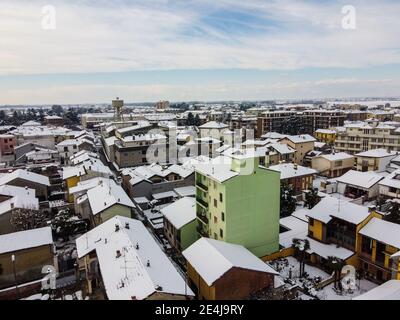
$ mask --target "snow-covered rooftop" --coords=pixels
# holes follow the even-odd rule
[[[181,276],[141,221],[119,216],[117,216],[98,226],[76,240],[78,257],[81,258],[96,249],[97,256],[107,297],[111,300],[140,300],[145,299],[157,292],[169,294],[186,295],[192,296],[194,295]],[[116,257],[119,250],[120,257]],[[115,230],[118,225],[119,231]]]
[[[78,193],[85,192],[103,183],[107,184],[109,181],[109,179],[101,177],[97,177],[78,182],[77,186],[73,187],[69,189],[69,194],[73,194]]]
[[[211,163],[207,164],[198,164],[196,167],[196,171],[202,174],[210,177],[216,180],[221,183],[234,177],[239,175],[239,173],[231,170],[231,166],[232,158],[224,156],[220,156],[211,160]]]
[[[273,143],[267,146],[277,151],[279,154],[283,154],[282,155],[295,153],[295,149],[294,149],[287,145],[282,143],[280,143],[276,142],[278,143]]]
[[[393,151],[388,152],[388,150],[384,149],[374,149],[366,151],[356,154],[357,157],[366,157],[379,158],[390,157],[394,157],[398,154],[395,152],[391,152]]]
[[[101,212],[116,204],[117,204],[134,208],[135,206],[131,200],[121,186],[117,185],[113,180],[110,179],[106,182],[102,182],[97,186],[87,191],[88,198],[93,215],[96,215]]]
[[[338,218],[351,223],[357,225],[366,219],[370,215],[369,210],[367,207],[359,205],[343,200],[334,198],[330,196],[326,196],[315,206],[309,210],[308,217],[327,223],[334,217]]]
[[[186,186],[182,187],[179,187],[174,189],[174,191],[177,195],[181,197],[194,196],[196,194],[196,190],[195,186]]]
[[[333,256],[343,260],[349,259],[352,255],[356,254],[354,252],[345,248],[341,247],[339,247],[335,244],[326,244],[308,237],[307,238],[310,244],[310,249],[306,251],[310,254],[314,253],[326,259],[328,259],[329,256]]]
[[[313,169],[291,163],[281,163],[283,164],[274,165],[269,167],[269,169],[280,172],[281,174],[281,180],[308,175],[312,175],[317,173],[317,171]]]
[[[286,138],[294,143],[300,143],[311,142],[315,142],[316,140],[315,138],[310,135],[306,134],[301,134],[303,135],[298,135],[288,136],[284,137]]]
[[[396,188],[400,189],[400,169],[398,169],[396,170],[387,176],[382,180],[379,183],[379,185],[381,185]]]
[[[165,216],[176,229],[179,229],[196,219],[196,202],[195,198],[191,197],[184,197],[169,205],[161,209],[161,213]]]
[[[400,249],[400,225],[379,219],[374,217],[361,229],[359,233],[363,235],[376,240],[383,243],[394,247]]]
[[[22,250],[51,244],[53,243],[52,232],[51,227],[46,227],[42,228],[34,229],[18,232],[2,235],[0,235],[0,254]]]
[[[261,260],[244,247],[240,245],[225,242],[207,238],[201,238],[194,243],[182,253],[185,258],[193,267],[209,286],[210,286],[227,272],[234,267],[279,275],[276,271]]]
[[[374,288],[359,296],[354,298],[353,300],[376,300],[374,301],[383,300],[400,300],[400,280],[389,280],[381,285],[375,288]]]
[[[9,183],[16,179],[26,180],[32,182],[43,185],[50,186],[50,182],[48,177],[46,176],[31,172],[21,169],[19,169],[0,177],[0,185],[8,184]]]
[[[222,129],[230,127],[226,124],[220,122],[212,121],[211,121],[204,124],[199,127],[201,129]]]
[[[335,130],[325,129],[318,129],[314,132],[324,134],[336,134],[336,131]]]
[[[361,171],[350,170],[340,177],[334,179],[338,182],[359,187],[366,189],[368,189],[372,187],[384,178],[383,176],[379,175],[372,171],[360,172]]]
[[[355,157],[347,153],[343,152],[338,152],[340,153],[336,153],[321,155],[320,157],[324,158],[330,161],[336,161],[350,159]]]

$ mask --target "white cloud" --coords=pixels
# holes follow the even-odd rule
[[[353,1],[357,11],[357,29],[352,31],[343,30],[340,26],[342,15],[340,1],[335,3],[286,0],[282,1],[232,0],[210,1],[188,1],[180,5],[166,1],[117,1],[77,1],[52,1],[2,0],[0,4],[0,74],[30,74],[103,72],[141,70],[239,68],[270,69],[295,69],[309,67],[361,67],[396,63],[400,63],[398,44],[400,25],[399,14],[400,4],[395,2]],[[279,23],[265,30],[260,26],[260,32],[248,33],[227,33],[203,22],[202,18],[209,12],[218,9],[235,10],[254,14]],[[41,30],[41,6],[49,2],[57,9],[57,29],[53,31]],[[257,28],[260,21],[255,19],[253,28]],[[194,34],[193,29],[200,30],[200,35]]]

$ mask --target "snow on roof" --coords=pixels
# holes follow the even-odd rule
[[[344,152],[338,152],[340,153],[336,153],[321,155],[320,157],[324,158],[330,161],[335,161],[349,159],[354,158],[354,156]]]
[[[16,196],[27,197],[25,196],[31,197],[35,197],[35,194],[36,190],[34,189],[16,186],[8,185],[1,185],[0,188],[0,193],[1,195],[12,196]]]
[[[9,183],[16,179],[20,179],[25,180],[39,184],[50,186],[50,182],[48,177],[46,176],[31,172],[21,169],[19,169],[0,177],[0,185],[8,184]]]
[[[149,203],[150,201],[146,198],[148,197],[144,197],[145,196],[141,197],[137,197],[133,198],[134,202],[138,204]]]
[[[41,126],[41,123],[34,121],[29,121],[24,123],[20,126],[26,127],[33,126]]]
[[[280,143],[276,142],[278,143],[269,144],[271,145],[267,146],[272,148],[279,153],[283,155],[288,154],[294,153],[295,151],[295,149],[294,149],[289,146],[285,144]]]
[[[67,167],[63,167],[63,180],[65,180],[72,177],[79,177],[86,174],[86,171],[84,167],[82,166],[71,166]]]
[[[326,244],[315,240],[311,238],[307,237],[308,240],[310,244],[310,249],[306,251],[308,252],[306,253],[312,254],[314,253],[326,259],[328,259],[329,256],[333,256],[343,260],[345,260],[355,254],[354,252],[345,248],[341,247],[339,247],[335,244]]]
[[[105,139],[104,138],[105,143],[107,146],[111,146],[114,145],[116,140],[118,140],[118,138],[114,136],[110,136],[112,137],[109,137]]]
[[[247,140],[240,145],[245,146],[263,146],[267,145],[270,141],[266,140],[259,140],[249,139]]]
[[[337,182],[355,186],[367,189],[371,188],[384,178],[383,176],[379,175],[372,171],[369,171],[363,172],[352,170],[350,170],[341,176],[334,179],[337,181]]]
[[[69,189],[69,194],[73,194],[82,192],[86,192],[86,191],[91,189],[101,184],[102,183],[108,183],[109,179],[101,177],[97,177],[78,182],[77,186],[73,187]]]
[[[384,179],[379,182],[379,185],[381,185],[400,189],[400,169],[398,169],[396,170],[384,178]]]
[[[135,206],[124,190],[112,180],[108,178],[108,181],[100,183],[99,185],[87,191],[88,198],[93,215],[96,215],[101,212],[116,204],[117,204],[134,208]]]
[[[286,138],[294,143],[314,142],[317,140],[309,134],[304,134],[302,135],[298,135],[288,136],[284,137]]]
[[[157,193],[153,193],[152,196],[154,199],[158,200],[167,198],[172,197],[177,197],[177,194],[173,191],[167,191],[165,192]]]
[[[336,134],[336,131],[335,130],[323,129],[319,129],[315,131],[316,133],[327,134]]]
[[[57,119],[58,120],[63,119],[62,117],[54,115],[48,115],[44,117],[45,119],[49,120],[53,119]]]
[[[168,170],[178,175],[183,178],[185,178],[189,176],[194,173],[194,170],[190,168],[181,166],[181,165],[174,164],[169,167],[168,166]]]
[[[118,129],[117,131],[120,133],[126,133],[128,132],[137,130],[153,126],[147,121],[138,121],[137,123],[131,126],[123,128]]]
[[[174,191],[177,195],[181,197],[194,196],[196,194],[196,190],[195,186],[185,186],[183,187],[175,188]]]
[[[314,143],[315,148],[322,148],[326,146],[327,144],[323,142],[318,142],[318,141]]]
[[[95,160],[99,159],[99,158],[98,154],[86,150],[82,150],[73,155],[69,158],[72,164],[75,165],[76,165],[88,160]]]
[[[17,195],[12,197],[1,202],[0,203],[0,215],[1,215],[10,211],[17,208],[22,209],[26,209],[39,210],[39,200],[33,195],[27,196],[29,195]]]
[[[281,139],[289,136],[287,135],[282,134],[275,132],[269,132],[261,136],[261,138],[266,139]]]
[[[357,297],[353,298],[353,300],[400,300],[400,280],[390,280],[374,288],[367,292]]]
[[[394,247],[400,249],[400,225],[379,219],[374,217],[361,229],[359,233],[363,235],[376,240],[383,243]]]
[[[201,129],[222,129],[230,127],[226,124],[219,122],[214,121],[210,121],[198,127]]]
[[[305,221],[298,218],[292,214],[292,215],[287,217],[281,218],[279,222],[281,226],[289,230],[279,233],[279,243],[283,248],[287,248],[292,247],[293,239],[297,238],[302,239],[306,237],[308,233],[308,222]]]
[[[281,163],[283,164],[274,165],[269,167],[269,169],[280,172],[281,174],[281,180],[308,175],[312,175],[317,173],[317,171],[313,169],[291,163]]]
[[[308,217],[315,219],[324,223],[328,223],[333,217],[339,218],[340,219],[357,225],[366,219],[370,215],[369,210],[367,207],[359,205],[343,200],[334,198],[330,196],[326,196],[315,206],[309,210]]]
[[[196,202],[195,198],[189,197],[184,197],[169,205],[161,209],[161,213],[165,216],[176,229],[180,229],[187,224],[195,220],[196,220]]]
[[[292,217],[293,216],[303,221],[308,223],[308,219],[307,215],[309,211],[309,209],[303,208],[299,208],[301,209],[297,209],[292,213]]]
[[[51,227],[46,227],[24,231],[0,235],[0,254],[11,252],[15,252],[21,250],[52,244],[53,243],[52,232]]]
[[[220,156],[211,160],[211,163],[207,164],[200,164],[196,165],[196,171],[220,182],[223,182],[231,178],[239,175],[239,173],[231,170],[231,166],[232,158],[224,156]]]
[[[395,152],[389,152],[385,149],[372,149],[374,150],[370,150],[356,154],[357,157],[370,157],[377,158],[390,157],[394,157],[398,154]]]
[[[98,260],[107,297],[111,300],[140,300],[145,299],[157,292],[172,294],[193,296],[193,293],[183,278],[146,228],[140,221],[120,216],[116,216],[98,226],[76,240],[78,257],[80,258],[95,250]],[[121,256],[117,258],[117,250]],[[116,225],[120,227],[116,232]],[[125,228],[128,223],[129,229]]]
[[[207,238],[201,238],[194,243],[188,248],[182,252],[183,255],[186,259],[193,267],[206,283],[210,286],[227,272],[234,267],[239,268],[246,269],[278,275],[276,271],[250,252],[250,251],[243,246]]]

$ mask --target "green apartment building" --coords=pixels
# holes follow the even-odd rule
[[[196,211],[198,223],[197,231],[200,237],[208,237],[232,243],[243,245],[259,258],[279,250],[280,173],[260,166],[258,158],[241,156],[236,156],[232,158],[224,157],[217,157],[209,164],[200,165],[196,167]]]

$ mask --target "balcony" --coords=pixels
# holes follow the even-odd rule
[[[198,180],[196,183],[196,186],[203,190],[205,192],[207,192],[208,191],[208,187],[200,182]]]
[[[198,226],[197,228],[197,232],[198,232],[200,236],[205,237],[209,237],[208,232],[204,227]]]
[[[209,221],[205,213],[197,213],[197,216],[200,221],[205,224],[208,225]]]
[[[196,199],[198,204],[199,203],[203,208],[208,209],[208,203],[204,200],[198,197]]]

